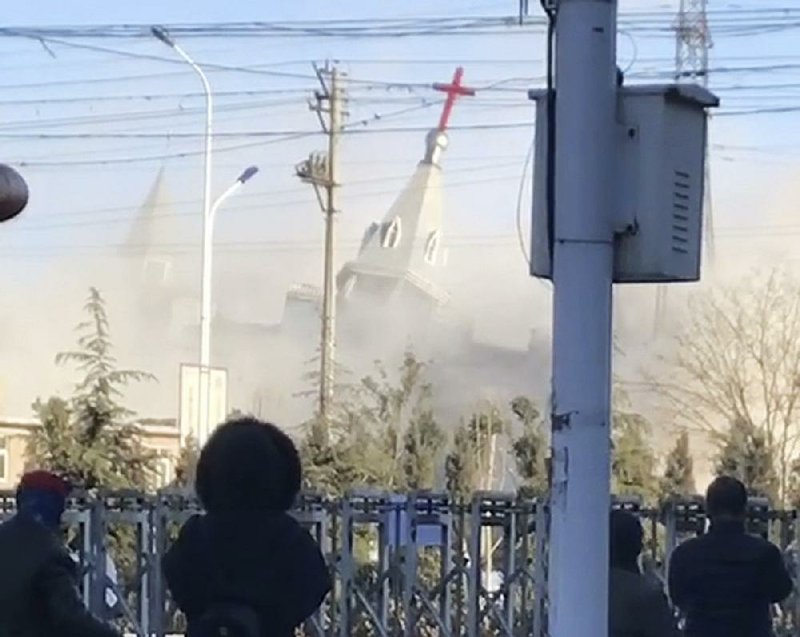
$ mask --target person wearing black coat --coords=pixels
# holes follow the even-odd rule
[[[218,427],[200,453],[194,486],[206,513],[192,518],[182,528],[178,538],[162,559],[163,572],[174,601],[187,618],[189,637],[205,635],[205,627],[230,611],[253,637],[288,637],[318,609],[331,588],[330,574],[319,547],[309,533],[288,513],[300,490],[302,477],[299,455],[292,441],[274,425],[247,418],[228,422]]]
[[[120,637],[118,631],[93,616],[84,605],[79,595],[77,566],[68,552],[60,532],[60,524],[69,487],[60,477],[48,472],[36,471],[24,475],[17,491],[17,514],[0,526],[0,611],[0,635],[19,637]]]
[[[643,530],[639,519],[628,511],[616,510],[611,513],[610,532],[609,613],[609,637],[678,637],[676,622],[660,582],[652,577],[642,574],[638,561],[643,548]]]
[[[668,588],[672,603],[679,608],[685,619],[685,633],[687,637],[773,637],[771,606],[786,599],[792,592],[793,584],[779,549],[763,538],[746,534],[745,526],[747,497],[746,488],[740,481],[730,477],[719,477],[709,486],[706,497],[706,508],[711,524],[708,534],[686,541],[677,547],[671,557],[668,573]]]

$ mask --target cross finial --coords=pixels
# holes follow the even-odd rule
[[[464,86],[461,83],[464,71],[462,67],[458,67],[455,72],[451,83],[447,84],[437,83],[432,84],[435,90],[443,92],[447,95],[438,126],[438,131],[444,132],[447,128],[454,104],[458,97],[465,96],[475,96],[475,90]]]

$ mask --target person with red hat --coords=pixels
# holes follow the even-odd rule
[[[23,475],[16,493],[17,511],[15,516],[0,526],[0,561],[3,565],[0,575],[0,635],[14,635],[18,637],[48,637],[56,634],[66,637],[120,637],[119,631],[93,616],[84,605],[79,595],[77,567],[67,550],[60,532],[62,519],[70,489],[69,483],[55,474],[45,471],[34,471]]]

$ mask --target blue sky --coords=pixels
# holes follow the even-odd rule
[[[68,346],[86,287],[104,277],[103,263],[118,253],[137,210],[160,169],[164,169],[173,206],[165,216],[178,227],[175,251],[198,253],[203,109],[198,78],[153,37],[66,38],[43,41],[6,35],[0,37],[0,158],[21,168],[31,187],[31,204],[19,219],[0,228],[0,291],[7,311],[0,314],[0,333],[11,336],[0,344],[0,368],[13,380],[4,404],[0,376],[0,412],[25,414],[33,396],[24,392],[68,391],[72,378],[52,365],[53,353]],[[181,43],[198,61],[227,66],[258,67],[261,72],[208,71],[217,96],[216,130],[223,133],[318,130],[305,102],[316,87],[309,62],[335,58],[350,75],[350,122],[359,132],[342,141],[342,206],[339,261],[351,257],[365,225],[384,214],[423,153],[424,132],[380,134],[385,127],[425,129],[436,124],[440,98],[428,85],[449,79],[457,63],[465,67],[465,82],[477,87],[500,86],[456,105],[454,126],[533,122],[524,89],[542,85],[544,43],[541,30],[508,27],[501,34],[348,39],[339,37],[181,38]],[[712,127],[712,180],[721,270],[749,264],[762,254],[798,256],[798,151],[800,147],[799,0],[711,0],[712,60],[711,86],[724,100]],[[531,327],[546,329],[550,315],[548,293],[528,275],[517,235],[518,189],[531,181],[522,171],[534,129],[523,127],[506,130],[453,130],[444,163],[446,236],[450,243],[449,286],[458,305],[468,310],[480,337],[521,348],[527,344]],[[289,141],[262,139],[244,149],[223,151],[253,139],[218,139],[214,165],[214,190],[219,193],[246,165],[257,164],[263,170],[221,213],[217,225],[217,289],[226,311],[261,322],[278,320],[288,285],[320,280],[322,225],[314,194],[294,177],[294,165],[325,143],[320,134]],[[516,13],[516,0],[411,0],[400,3],[359,0],[270,2],[191,0],[84,1],[35,0],[3,4],[5,28],[68,25],[160,24],[386,18],[431,18],[435,16],[510,16]],[[673,22],[678,0],[628,0],[621,3],[619,62],[632,82],[668,81],[674,68]],[[122,133],[153,135],[136,139],[54,139],[53,135]],[[120,343],[120,360],[130,361],[146,337],[135,334],[128,349]],[[127,280],[112,277],[110,286],[125,296]],[[522,198],[522,226],[526,226],[528,196]],[[165,387],[164,403],[173,406],[175,396]],[[96,257],[80,270],[74,268],[86,255]],[[532,17],[541,16],[537,1],[530,0]],[[737,114],[781,107],[786,112]],[[115,327],[123,309],[110,307]],[[378,83],[415,84],[413,89]]]
[[[201,132],[202,106],[197,78],[154,38],[68,39],[66,44],[3,36],[0,41],[0,132],[29,137],[2,139],[3,160],[24,166],[32,192],[31,205],[19,221],[2,229],[2,258],[14,262],[19,272],[56,265],[63,254],[111,252],[126,236],[130,221],[159,169],[164,165],[175,208],[185,226],[186,245],[195,245],[201,173],[200,138],[167,138],[168,134]],[[181,45],[200,61],[231,66],[248,66],[305,76],[297,79],[226,71],[209,72],[217,98],[217,131],[314,131],[318,124],[304,103],[313,88],[310,60],[337,59],[353,79],[422,84],[447,80],[458,62],[466,67],[466,82],[481,87],[500,81],[508,90],[482,93],[457,105],[453,122],[457,126],[533,120],[523,89],[541,84],[543,49],[541,34],[509,28],[501,35],[360,39],[327,37],[279,38],[184,38]],[[798,0],[712,2],[712,88],[718,88],[725,104],[712,129],[714,210],[721,241],[740,260],[743,247],[756,253],[764,249],[753,237],[771,238],[776,223],[792,224],[782,206],[791,201],[800,137],[797,112],[732,116],[733,112],[764,107],[800,107],[800,85],[793,83],[800,60],[800,40],[793,29],[743,34],[743,26],[777,19],[764,8],[788,7],[787,23],[800,16]],[[514,314],[519,290],[533,290],[515,239],[517,193],[532,130],[453,131],[446,161],[447,232],[454,244],[454,279],[475,296],[498,275],[513,283],[514,294],[496,297],[494,305]],[[360,1],[270,3],[191,1],[102,2],[39,0],[4,7],[4,23],[9,27],[109,24],[158,24],[452,16],[504,16],[516,13],[514,0],[381,3]],[[298,278],[314,281],[320,272],[315,252],[292,245],[321,240],[321,224],[312,193],[294,178],[293,165],[324,143],[315,136],[215,154],[214,188],[218,193],[247,165],[258,164],[263,171],[225,210],[218,224],[220,267],[225,268],[226,244],[263,241],[267,253]],[[349,122],[369,122],[343,142],[341,255],[348,256],[366,223],[383,214],[422,154],[423,132],[379,134],[381,126],[425,128],[436,122],[439,96],[428,89],[368,88],[361,84],[352,86]],[[667,81],[673,67],[674,45],[669,31],[678,2],[633,0],[621,3],[620,65],[628,69],[630,82]],[[35,139],[36,134],[106,133],[122,131],[162,136],[144,139]],[[76,44],[165,59],[140,59],[79,48]],[[145,161],[140,158],[189,152],[190,157]],[[219,139],[218,149],[240,144],[242,140]],[[276,274],[275,291],[285,287],[287,277]],[[777,229],[784,238],[800,228]],[[281,252],[269,253],[276,242],[285,244]],[[475,263],[492,262],[491,274]],[[531,15],[539,16],[538,4],[531,1]]]

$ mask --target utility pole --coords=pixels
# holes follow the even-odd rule
[[[296,167],[296,173],[304,182],[312,184],[325,218],[323,286],[323,301],[321,323],[321,343],[319,411],[325,441],[329,433],[335,376],[335,314],[336,306],[334,274],[335,223],[338,212],[337,200],[338,182],[338,161],[337,152],[345,114],[343,109],[344,92],[341,86],[342,75],[337,68],[326,63],[323,69],[315,68],[321,87],[310,106],[313,111],[317,113],[322,129],[328,137],[327,153],[313,153]]]
[[[554,187],[555,204],[552,248],[554,296],[553,335],[552,464],[549,576],[550,634],[554,637],[606,637],[608,628],[608,575],[610,488],[610,416],[612,337],[612,290],[614,251],[614,189],[608,186],[615,182],[617,83],[616,50],[617,0],[558,0],[555,24],[555,126]]]
[[[714,46],[707,17],[707,0],[680,0],[680,8],[674,24],[675,34],[675,81],[696,83],[707,89],[709,84],[709,67],[710,49]],[[704,196],[704,246],[707,266],[713,267],[715,256],[714,225],[708,146],[706,151],[704,181],[705,185]],[[667,306],[667,286],[659,285],[656,290],[655,330],[660,331]]]

